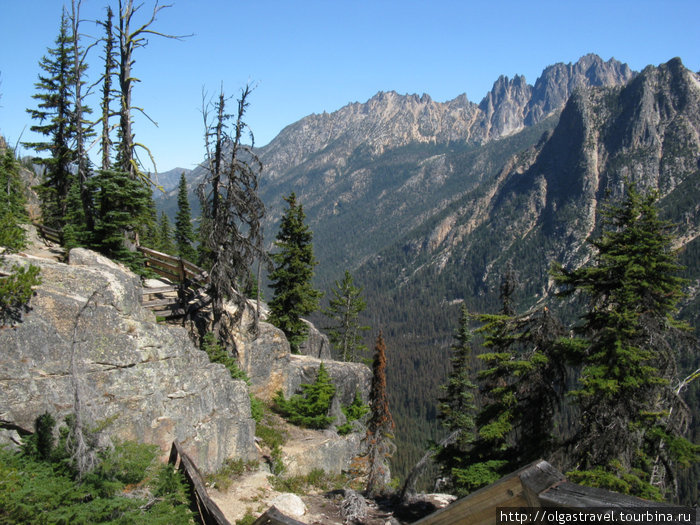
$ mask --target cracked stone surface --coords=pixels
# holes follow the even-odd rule
[[[139,278],[120,265],[87,250],[76,249],[70,252],[70,264],[28,256],[7,256],[7,264],[34,264],[41,267],[42,281],[30,303],[31,309],[17,326],[0,328],[0,423],[32,431],[35,417],[48,410],[59,420],[73,411],[73,399],[77,388],[93,422],[109,422],[105,431],[114,438],[135,440],[158,444],[165,457],[174,439],[178,439],[202,471],[216,471],[228,457],[239,457],[247,460],[255,457],[254,428],[246,383],[232,380],[225,367],[210,362],[205,354],[191,343],[184,329],[156,324],[152,313],[140,306],[141,287]]]

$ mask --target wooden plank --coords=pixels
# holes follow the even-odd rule
[[[209,497],[205,487],[200,473],[196,466],[182,449],[178,442],[174,440],[173,445],[176,449],[177,453],[180,457],[180,467],[184,472],[194,491],[202,520],[205,525],[231,525],[215,502]]]
[[[177,297],[171,297],[169,298],[165,298],[147,301],[143,302],[142,306],[146,308],[151,308],[161,306],[179,305],[179,301]]]
[[[185,259],[183,259],[182,262],[186,269],[191,271],[195,274],[200,274],[206,271],[204,269]]]
[[[305,525],[304,523],[287,516],[278,510],[276,507],[272,506],[253,523],[253,525]]]
[[[179,285],[169,285],[165,286],[149,288],[142,288],[142,294],[145,295],[159,294],[164,293],[177,292],[179,288]]]
[[[138,250],[146,255],[156,259],[161,259],[163,260],[177,262],[179,258],[165,253],[141,246],[138,246],[137,249]]]
[[[487,486],[416,522],[415,525],[495,525],[498,521],[498,507],[527,507],[528,503],[523,493],[523,488],[520,480],[518,471],[507,476],[491,485]]]
[[[171,280],[177,280],[179,276],[177,274],[173,274],[172,272],[161,269],[159,267],[151,266],[148,264],[145,265],[152,270],[155,273],[161,276]]]
[[[527,500],[530,507],[540,507],[539,494],[561,482],[565,481],[564,475],[550,464],[542,459],[531,464],[523,471],[519,475],[524,492],[524,495]]]
[[[562,482],[542,492],[539,497],[542,506],[579,508],[586,507],[642,508],[651,507],[672,507],[673,505],[662,502],[653,502],[599,488],[581,486],[570,482]]]

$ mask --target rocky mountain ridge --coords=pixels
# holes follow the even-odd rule
[[[409,143],[438,143],[461,142],[472,144],[480,144],[512,134],[528,126],[536,125],[553,112],[561,109],[568,98],[577,88],[593,86],[613,86],[626,84],[635,75],[628,66],[611,58],[606,62],[596,55],[588,54],[573,64],[556,64],[545,69],[532,87],[523,76],[517,75],[512,79],[502,75],[495,82],[492,89],[478,105],[468,100],[465,93],[445,103],[435,102],[429,95],[400,95],[394,91],[378,93],[365,103],[352,103],[332,113],[310,115],[287,127],[268,145],[259,150],[265,169],[265,180],[276,180],[294,167],[310,161],[312,168],[322,163],[333,167],[333,157],[338,167],[343,165],[337,160],[343,153],[347,155],[360,146],[367,147],[376,155],[388,149],[404,146]]]

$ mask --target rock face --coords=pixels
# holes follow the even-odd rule
[[[205,353],[194,347],[183,329],[156,324],[153,314],[140,306],[141,287],[138,277],[116,263],[83,249],[71,250],[69,265],[42,259],[17,256],[7,256],[7,263],[40,265],[42,281],[30,303],[32,309],[17,327],[0,329],[0,419],[4,425],[32,431],[34,419],[47,410],[59,419],[74,411],[74,395],[78,394],[88,416],[95,422],[108,422],[105,432],[113,438],[156,443],[166,455],[173,440],[178,439],[201,470],[208,472],[218,469],[226,458],[239,457],[247,460],[255,457],[254,430],[246,384],[241,381],[233,381],[224,366],[210,363]]]
[[[345,436],[338,436],[334,431],[308,431],[308,438],[285,444],[282,448],[286,475],[294,476],[307,474],[313,470],[319,469],[330,474],[339,474],[348,470],[354,458],[358,456],[363,446],[362,442],[363,434],[357,433],[352,433]]]
[[[303,352],[298,355],[291,355],[289,344],[282,331],[264,321],[260,322],[257,336],[251,333],[246,327],[250,326],[253,318],[253,309],[247,307],[238,324],[228,328],[234,339],[240,365],[250,379],[250,391],[262,400],[271,400],[279,389],[287,397],[299,392],[301,383],[312,383],[316,378],[320,364],[324,363],[337,391],[334,401],[333,416],[342,423],[344,417],[340,411],[340,404],[346,405],[351,404],[357,390],[366,402],[369,391],[371,372],[367,366],[357,363],[333,361],[330,354],[330,344],[327,337],[309,323],[309,338],[299,349]]]

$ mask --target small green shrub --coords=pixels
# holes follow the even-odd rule
[[[286,471],[286,467],[283,463],[281,445],[277,444],[272,447],[270,455],[271,457],[271,473],[276,476],[280,476],[282,474]]]
[[[327,473],[321,469],[314,469],[306,475],[284,477],[280,476],[276,477],[270,477],[269,480],[273,488],[279,492],[290,492],[302,495],[307,494],[310,489],[318,489],[324,491],[343,488],[346,484],[347,480],[343,474],[333,475]]]
[[[322,362],[316,379],[313,384],[301,384],[302,394],[296,394],[286,401],[282,391],[278,391],[273,401],[273,407],[277,411],[291,423],[296,425],[314,429],[325,429],[333,422],[333,418],[328,415],[332,400],[335,394],[336,390]]]
[[[97,468],[80,482],[72,471],[66,467],[65,457],[60,454],[61,440],[45,461],[35,453],[15,453],[0,447],[0,523],[101,523],[175,525],[192,523],[192,516],[187,503],[186,492],[179,475],[169,466],[162,466],[149,484],[152,494],[164,498],[147,509],[145,499],[122,496],[126,481],[138,484],[147,482],[146,477],[153,471],[149,468],[156,460],[154,447],[132,443],[118,444],[112,451],[104,451],[100,456],[101,461]],[[37,426],[45,425],[49,419],[45,418]]]
[[[249,393],[251,409],[251,417],[255,420],[256,424],[261,422],[263,418],[264,414],[265,407],[264,403],[253,395],[254,394]]]
[[[249,379],[243,370],[240,369],[236,360],[226,352],[226,351],[216,339],[215,335],[211,332],[207,332],[202,340],[201,349],[206,352],[209,357],[210,361],[224,365],[229,371],[233,379],[239,380],[243,380],[249,383]]]
[[[286,434],[279,429],[263,421],[256,425],[256,436],[261,439],[264,445],[271,449],[277,446],[283,445],[286,441]]]
[[[340,435],[345,435],[351,432],[353,427],[351,422],[361,419],[369,410],[369,406],[363,403],[360,393],[356,390],[355,396],[353,402],[349,405],[342,407],[341,409],[346,418],[346,422],[338,427],[336,432]]]

